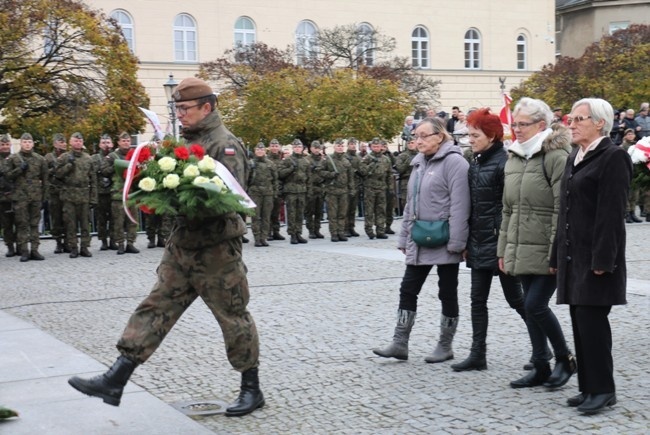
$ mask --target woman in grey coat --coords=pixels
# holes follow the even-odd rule
[[[442,304],[441,327],[440,338],[433,354],[426,357],[425,361],[431,363],[441,362],[453,358],[452,343],[458,322],[459,309],[457,295],[459,264],[462,260],[461,255],[466,246],[469,231],[468,224],[470,209],[470,200],[468,178],[468,163],[464,158],[459,147],[455,146],[441,118],[426,118],[418,124],[414,135],[419,153],[412,161],[413,170],[409,180],[407,201],[397,247],[406,255],[406,270],[401,284],[397,323],[392,342],[387,347],[374,349],[374,353],[380,356],[408,360],[408,340],[415,320],[418,295],[433,266],[437,266],[438,284],[439,289],[438,296]],[[449,240],[445,245],[434,248],[419,247],[412,239],[411,231],[416,214],[418,219],[428,221],[449,220]]]

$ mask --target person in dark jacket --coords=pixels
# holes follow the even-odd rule
[[[561,183],[561,195],[558,223],[550,261],[551,272],[557,272],[557,303],[569,305],[577,358],[579,395],[569,398],[567,404],[586,414],[596,413],[617,402],[613,374],[612,337],[608,316],[613,305],[626,304],[626,262],[625,258],[626,236],[624,218],[632,174],[632,164],[629,155],[621,148],[613,144],[608,134],[612,126],[613,110],[610,104],[602,99],[588,98],[578,101],[572,106],[570,127],[573,143],[579,146],[569,156]]]
[[[503,145],[503,127],[499,116],[490,113],[489,109],[481,109],[473,112],[468,119],[469,134],[468,138],[474,157],[468,173],[470,190],[471,208],[469,223],[470,232],[467,247],[464,256],[467,266],[471,268],[471,296],[472,344],[469,357],[463,361],[451,366],[454,371],[483,370],[487,369],[486,354],[486,340],[488,324],[488,314],[487,303],[493,276],[498,275],[507,303],[525,320],[523,295],[520,282],[516,277],[499,271],[496,253],[497,249],[498,233],[501,224],[502,202],[504,183],[504,168],[508,157]]]

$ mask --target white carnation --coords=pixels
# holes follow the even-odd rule
[[[200,175],[200,171],[198,167],[195,165],[189,165],[184,169],[183,174],[183,176],[192,178],[196,177]]]
[[[170,172],[174,170],[178,162],[174,159],[166,156],[167,157],[162,157],[158,162],[160,169],[164,172]]]
[[[177,187],[180,183],[180,177],[176,174],[168,174],[163,180],[162,182],[164,187],[169,189],[173,189]]]

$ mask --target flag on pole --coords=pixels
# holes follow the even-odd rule
[[[164,136],[160,122],[156,113],[147,109],[140,107],[139,108],[145,115],[153,127],[155,132],[156,138],[162,140]]]
[[[503,105],[500,111],[499,116],[503,126],[504,132],[504,139],[509,139],[514,142],[517,138],[511,128],[512,120],[512,113],[510,109],[510,104],[512,103],[512,99],[504,91],[503,96]]]

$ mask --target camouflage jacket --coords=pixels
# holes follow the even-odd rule
[[[311,154],[306,157],[309,164],[309,176],[307,192],[310,195],[321,195],[324,191],[324,183],[334,177],[334,174],[325,173],[326,171],[326,162],[327,158],[324,154],[319,155]]]
[[[381,153],[377,153],[371,152],[362,159],[359,169],[360,173],[364,176],[364,188],[376,191],[393,191],[393,184],[392,165],[390,159]]]
[[[8,158],[10,155],[10,153],[2,153],[0,156],[0,202],[9,202],[12,200],[13,182],[9,178],[7,173],[8,169]]]
[[[267,157],[259,157],[255,156],[251,161],[251,171],[248,183],[248,190],[250,194],[262,196],[277,196],[278,182],[277,171],[274,164]]]
[[[297,194],[307,192],[307,188],[310,172],[310,163],[303,154],[292,153],[292,155],[282,160],[278,170],[278,176],[283,182],[283,189],[284,193]]]
[[[326,172],[333,175],[330,182],[326,184],[326,193],[330,195],[344,195],[354,191],[355,187],[354,171],[353,170],[352,165],[346,157],[344,153],[335,153],[332,155],[326,157]]]
[[[272,163],[276,171],[277,177],[278,179],[277,184],[276,197],[282,196],[283,191],[283,184],[280,178],[279,173],[279,169],[282,162],[282,154],[280,153],[275,154],[269,152],[266,157],[269,162]]]
[[[60,200],[68,202],[97,204],[97,180],[95,168],[91,156],[85,152],[81,151],[69,151],[61,155],[57,160],[56,176],[62,183],[60,194]],[[71,155],[74,160],[71,161]]]
[[[50,197],[54,195],[54,196],[58,197],[62,184],[61,180],[57,179],[55,175],[56,171],[57,163],[57,159],[66,151],[62,151],[58,152],[56,149],[51,152],[46,154],[44,157],[46,161],[48,169],[48,179],[49,183],[48,192]]]
[[[46,163],[44,157],[32,151],[28,152],[21,151],[13,154],[7,159],[7,174],[9,179],[13,181],[14,187],[12,198],[13,202],[42,202],[47,198],[48,182],[48,172]],[[23,171],[21,167],[23,163],[27,163],[27,169]]]
[[[354,184],[355,190],[350,193],[354,195],[357,191],[361,189],[363,181],[361,173],[359,171],[359,167],[361,162],[361,158],[355,151],[351,151],[347,150],[345,154],[345,157],[351,164],[354,176]]]
[[[398,156],[396,159],[395,168],[399,176],[400,196],[406,197],[408,183],[412,170],[411,162],[418,153],[417,149],[412,151],[407,149],[400,154]]]
[[[97,190],[99,195],[106,195],[112,193],[113,177],[115,173],[114,164],[113,166],[114,161],[110,157],[110,153],[106,154],[100,150],[99,152],[91,156],[94,168],[97,178]]]

